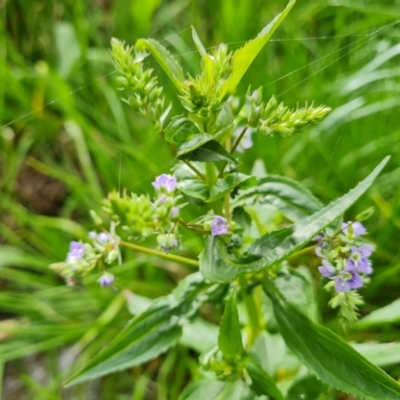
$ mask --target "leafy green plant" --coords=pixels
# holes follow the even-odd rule
[[[191,385],[182,396],[195,396],[194,392],[205,389],[211,398],[249,398],[262,394],[281,399],[279,386],[253,353],[257,343],[272,326],[275,317],[263,315],[262,306],[272,303],[278,327],[287,344],[312,373],[330,385],[364,398],[395,398],[398,393],[394,382],[357,355],[337,337],[328,334],[302,314],[314,300],[293,299],[284,283],[290,284],[294,292],[302,292],[307,282],[285,266],[285,261],[293,256],[322,230],[327,228],[327,236],[346,241],[336,221],[369,187],[384,163],[350,193],[325,208],[302,186],[283,177],[256,178],[239,172],[240,164],[236,151],[253,132],[285,136],[295,133],[304,126],[319,122],[330,110],[326,107],[307,107],[291,110],[271,97],[264,105],[261,90],[248,92],[244,99],[234,97],[236,88],[250,64],[288,12],[289,8],[260,33],[259,37],[232,54],[223,45],[208,54],[195,33],[194,38],[202,58],[202,73],[195,77],[186,77],[176,60],[155,40],[139,40],[132,51],[116,40],[112,42],[112,49],[121,88],[125,91],[125,101],[137,111],[147,116],[176,153],[178,160],[173,176],[162,175],[155,183],[156,197],[113,192],[103,202],[104,211],[94,218],[97,232],[92,232],[87,243],[74,242],[66,262],[53,266],[73,285],[96,267],[102,271],[100,282],[103,286],[112,285],[114,277],[106,269],[121,256],[123,246],[196,267],[198,261],[173,254],[180,247],[185,247],[186,230],[206,237],[206,246],[200,257],[201,274],[194,274],[185,279],[173,294],[152,304],[149,309],[134,319],[120,335],[79,373],[73,382],[83,381],[144,362],[169,349],[184,337],[187,327],[196,323],[196,316],[202,303],[207,302],[216,307],[227,297],[216,348],[202,355],[202,369],[207,380]],[[173,83],[185,113],[172,116],[156,80],[143,63],[150,52]],[[265,231],[265,204],[278,209],[269,225],[275,228]],[[356,377],[346,374],[346,367],[369,372]],[[155,238],[159,249],[139,244],[145,239]],[[336,358],[347,361],[340,372],[333,372]],[[333,360],[322,369],[317,365],[320,357]],[[339,343],[333,353],[324,338]],[[312,354],[313,340],[320,344],[318,354]],[[237,315],[236,302],[246,309]],[[93,180],[94,174],[85,169],[86,177]],[[301,329],[300,339],[290,333]],[[374,378],[369,383],[365,382],[371,373]],[[260,291],[263,286],[267,297]]]

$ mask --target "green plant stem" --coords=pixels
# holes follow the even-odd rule
[[[206,176],[200,171],[192,164],[187,160],[183,160],[184,163],[193,171],[203,180],[206,180]],[[168,143],[168,144],[172,150],[176,153],[177,153],[177,148],[173,145],[170,143]],[[164,138],[163,130],[161,133]]]
[[[201,172],[192,164],[188,161],[187,160],[183,160],[183,162],[199,176],[202,180],[206,180],[206,179],[205,175]]]
[[[230,154],[233,154],[237,148],[245,133],[248,128],[249,127],[245,126],[237,139],[233,145],[231,149]],[[225,169],[228,164],[227,160],[222,166],[220,172],[219,170],[218,178],[221,178]]]
[[[185,221],[181,220],[178,221],[179,224],[187,229],[197,233],[204,234],[210,234],[211,232],[210,230],[206,230],[200,229],[195,228],[190,225],[188,225]]]
[[[122,241],[121,240],[120,245],[130,248],[134,249],[141,252],[154,255],[162,258],[172,260],[177,262],[181,262],[187,264],[195,266],[199,266],[199,265],[198,261],[184,257],[176,255],[160,252],[160,251],[148,248],[142,246],[127,242]]]
[[[238,277],[248,318],[248,327],[249,333],[247,342],[246,347],[251,348],[262,329],[260,322],[259,315],[259,311],[256,304],[255,300],[253,296],[253,292],[248,293],[246,279],[242,274]]]
[[[216,169],[213,163],[209,163],[207,162],[205,163],[207,182],[208,182],[210,186],[215,184],[218,178],[216,173]],[[218,201],[211,202],[210,205],[216,215],[223,215],[223,211],[222,204],[220,200],[216,200]]]

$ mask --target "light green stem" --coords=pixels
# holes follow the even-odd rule
[[[249,330],[248,340],[246,346],[247,348],[251,348],[262,329],[260,322],[259,316],[259,312],[252,292],[250,293],[247,292],[247,285],[245,277],[243,275],[239,275],[239,281],[248,318],[248,332]]]
[[[199,265],[198,261],[184,257],[172,254],[166,253],[156,250],[148,248],[138,245],[132,243],[120,241],[120,245],[134,249],[141,252],[154,255],[162,258],[171,260],[195,266],[199,266]]]

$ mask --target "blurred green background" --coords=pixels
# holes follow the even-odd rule
[[[108,49],[112,35],[132,44],[140,37],[154,37],[170,50],[191,74],[198,70],[199,58],[191,38],[190,26],[194,25],[205,44],[210,47],[223,41],[233,50],[253,37],[285,6],[286,1],[238,0],[207,1],[203,0],[93,0],[0,0],[0,369],[3,374],[3,399],[174,399],[191,378],[198,376],[195,355],[179,346],[169,354],[140,367],[68,390],[60,388],[79,354],[85,360],[98,351],[131,317],[125,301],[131,291],[149,297],[165,295],[188,270],[183,266],[126,252],[124,264],[111,270],[116,276],[116,291],[98,288],[95,275],[87,278],[84,287],[68,288],[47,265],[64,259],[70,239],[84,239],[91,224],[87,210],[98,208],[100,199],[111,189],[121,187],[140,192],[148,190],[155,175],[168,171],[174,161],[171,151],[147,122],[121,102]],[[345,218],[350,219],[372,205],[376,213],[365,223],[376,246],[373,280],[364,293],[367,302],[360,311],[365,314],[400,297],[400,187],[400,128],[399,124],[400,88],[400,0],[300,0],[250,68],[239,88],[238,95],[244,95],[249,83],[254,88],[264,85],[265,100],[273,94],[292,107],[312,102],[326,104],[335,110],[319,127],[288,138],[253,136],[255,146],[243,156],[243,170],[250,172],[256,159],[262,159],[267,170],[300,180],[324,202],[330,201],[347,191],[368,174],[385,155],[392,155],[390,163],[368,194],[349,211]],[[364,332],[347,332],[345,338],[356,340],[399,341],[399,317],[390,323]],[[334,314],[326,309],[324,295],[320,289],[323,320],[335,331]],[[158,78],[166,87],[167,98],[173,101],[173,89],[161,71]],[[386,369],[397,379],[400,375],[400,364]],[[201,242],[194,238],[189,247],[200,250]],[[318,259],[310,266],[315,271]],[[149,65],[159,71],[152,60]]]

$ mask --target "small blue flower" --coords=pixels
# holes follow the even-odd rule
[[[354,246],[351,249],[351,254],[347,262],[347,267],[350,268],[356,269],[360,272],[364,274],[371,274],[372,272],[371,262],[368,258],[372,253],[372,247],[368,245],[365,245],[360,247]]]
[[[106,272],[104,272],[100,278],[98,280],[99,284],[103,287],[107,287],[111,286],[115,279],[113,274]]]
[[[362,288],[363,284],[362,278],[353,270],[347,268],[338,275],[332,278],[335,282],[335,290],[338,292],[346,292],[357,289]]]
[[[211,223],[211,230],[212,236],[216,236],[223,235],[228,233],[229,227],[225,218],[221,216],[215,216],[212,222]]]
[[[157,190],[161,190],[163,188],[168,192],[172,192],[175,190],[177,182],[176,178],[177,177],[166,174],[162,174],[162,175],[156,177],[156,180],[152,183],[153,187]]]
[[[68,262],[75,262],[79,260],[83,257],[85,253],[85,249],[83,244],[79,242],[73,241],[70,243],[69,250],[66,260]]]
[[[334,267],[327,261],[326,260],[322,260],[322,266],[318,267],[319,272],[320,272],[323,277],[332,277],[335,273],[336,272]]]
[[[360,236],[366,233],[367,232],[366,228],[359,222],[357,221],[353,222],[349,221],[347,223],[343,223],[342,225],[342,229],[346,235],[351,236],[349,237],[356,236],[354,237]]]

